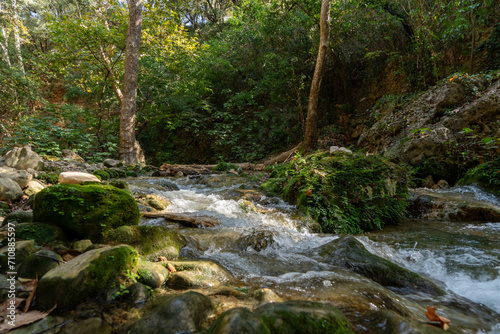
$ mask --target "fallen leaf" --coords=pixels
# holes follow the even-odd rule
[[[32,311],[25,313],[21,314],[17,314],[15,318],[15,326],[11,326],[8,322],[4,321],[4,323],[0,325],[0,333],[4,333],[9,331],[20,327],[26,325],[33,323],[46,317],[55,309],[57,305],[55,305],[52,309],[47,312],[36,311]]]
[[[14,302],[15,308],[19,307],[19,305],[26,299],[22,298],[15,297],[15,298],[5,300],[4,302],[0,304],[0,314],[7,314],[7,310],[10,305],[10,301],[13,300]]]
[[[167,269],[171,272],[177,272],[177,271],[174,266],[170,263],[167,264]]]
[[[439,322],[440,326],[443,330],[447,330],[449,327],[449,323],[452,321],[448,319],[440,316],[436,314],[436,308],[427,306],[427,310],[426,315],[429,321],[434,322]]]
[[[29,309],[34,298],[38,282],[38,274],[36,278],[33,282],[32,289],[32,290],[30,293],[29,297],[27,298],[24,310],[24,313],[28,312]]]

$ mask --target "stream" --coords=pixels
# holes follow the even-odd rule
[[[173,203],[164,211],[206,216],[216,219],[222,224],[213,228],[195,229],[172,225],[188,240],[188,244],[181,252],[181,256],[192,259],[207,259],[218,263],[235,277],[234,285],[243,289],[270,288],[284,299],[303,299],[327,302],[341,308],[359,333],[370,333],[370,321],[366,316],[374,311],[388,309],[404,313],[421,323],[425,323],[425,305],[436,305],[442,315],[452,320],[451,333],[500,333],[500,223],[462,223],[441,221],[411,220],[399,226],[386,226],[383,231],[375,231],[357,237],[370,252],[429,278],[448,293],[441,297],[387,289],[368,279],[343,268],[333,266],[322,259],[315,249],[339,237],[331,234],[310,233],[310,223],[291,205],[279,199],[265,196],[247,179],[234,176],[211,175],[194,178],[149,178],[127,179],[133,193],[151,193],[167,199]],[[478,188],[469,186],[441,191],[452,196],[466,196],[500,206],[498,199],[483,192]],[[164,219],[142,219],[142,225],[165,225]],[[177,184],[179,190],[167,191],[160,185],[167,181]]]

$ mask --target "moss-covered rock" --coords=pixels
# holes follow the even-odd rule
[[[133,334],[150,334],[173,333],[196,333],[200,331],[208,316],[213,313],[214,307],[209,298],[197,292],[186,292],[188,293],[173,297],[170,296],[158,301],[159,305],[155,310],[132,325],[128,333]]]
[[[4,221],[3,220],[3,225],[5,225],[9,223],[31,223],[33,220],[33,212],[31,211],[16,211],[10,213],[6,215]]]
[[[11,212],[11,210],[9,204],[5,202],[0,201],[0,217],[4,217],[5,216],[9,213]]]
[[[271,334],[270,330],[261,318],[245,308],[240,307],[229,310],[220,315],[208,331],[209,334],[231,334],[235,333],[242,334]]]
[[[444,291],[438,287],[431,281],[411,271],[401,267],[389,261],[371,253],[354,237],[349,236],[334,240],[319,248],[319,254],[325,258],[330,263],[343,266],[384,286],[398,288],[414,292],[419,291],[429,293],[435,295],[443,295]]]
[[[18,271],[18,276],[23,278],[27,278],[34,279],[38,277],[38,280],[45,275],[49,271],[59,266],[64,260],[56,253],[52,251],[43,249],[36,252],[27,257],[21,264]]]
[[[96,297],[100,291],[110,289],[117,278],[128,270],[132,270],[137,266],[138,260],[138,254],[132,247],[124,245],[119,246],[97,249],[89,251],[78,256],[70,261],[51,270],[45,274],[39,282],[36,293],[37,307],[43,310],[51,309],[57,302],[57,309],[70,309],[89,298]]]
[[[178,257],[180,249],[182,249],[186,244],[185,238],[171,229],[165,227],[155,226],[123,226],[109,231],[106,235],[105,241],[109,243],[124,243],[135,247],[140,254],[145,256],[151,260],[159,255],[165,256],[170,259]]]
[[[50,225],[42,223],[21,223],[16,226],[16,237],[26,240],[33,240],[39,245],[50,242],[54,240],[59,239],[57,240],[65,239],[65,236],[61,229],[55,226]]]
[[[47,184],[58,184],[59,180],[59,174],[55,173],[39,173],[36,178],[42,181]]]
[[[103,170],[97,170],[92,173],[101,180],[107,180],[111,178],[110,174],[107,171]]]
[[[137,225],[140,218],[139,210],[135,201],[129,193],[111,186],[95,184],[79,185],[60,184],[46,188],[34,197],[34,221],[55,225],[59,227],[70,237],[82,239],[88,238],[94,242],[99,242],[107,232],[114,228],[126,225]]]
[[[404,216],[408,203],[406,199],[410,180],[408,171],[403,168],[379,156],[367,156],[360,154],[351,155],[339,154],[318,153],[309,156],[295,158],[292,162],[276,168],[271,174],[271,178],[262,185],[263,189],[296,204],[302,211],[306,212],[314,219],[321,224],[324,232],[345,233],[357,233],[375,228],[380,228],[386,223],[395,221]]]
[[[500,195],[500,157],[497,157],[496,159],[477,166],[477,167],[470,169],[463,178],[458,181],[458,185],[463,185],[476,184],[499,195]]]
[[[266,304],[256,309],[254,313],[262,319],[272,333],[303,334],[333,334],[337,333],[340,334],[355,333],[349,328],[351,327],[344,315],[340,310],[332,306],[316,302],[295,300],[282,303],[274,303]]]
[[[147,261],[140,261],[138,267],[137,273],[139,277],[138,281],[154,289],[161,287],[165,281],[168,276],[168,271],[165,267],[160,264]]]

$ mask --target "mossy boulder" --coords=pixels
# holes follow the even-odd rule
[[[135,247],[140,254],[145,256],[150,260],[160,255],[165,256],[170,259],[178,257],[180,249],[182,249],[186,244],[186,239],[177,232],[165,227],[157,226],[122,226],[116,229],[111,230],[106,234],[105,241],[109,243],[121,243],[130,245]]]
[[[18,276],[23,278],[27,278],[34,279],[38,277],[38,280],[45,275],[49,271],[57,267],[62,263],[63,263],[63,259],[56,253],[52,251],[43,249],[36,252],[27,257],[21,264],[18,271]]]
[[[60,240],[65,238],[65,236],[61,229],[56,226],[54,226],[42,223],[21,223],[16,226],[16,237],[26,240],[34,240],[39,246],[57,239]]]
[[[161,287],[165,281],[168,276],[168,270],[163,266],[161,264],[147,261],[140,261],[138,267],[137,275],[139,276],[138,281],[154,289]]]
[[[159,306],[154,310],[132,325],[128,333],[131,334],[150,334],[173,333],[198,333],[202,328],[203,324],[207,321],[207,317],[213,313],[214,307],[210,299],[202,294],[195,292],[186,292],[188,293],[173,297],[170,296],[158,301]]]
[[[303,211],[307,213],[322,226],[323,232],[342,233],[356,233],[381,227],[387,223],[396,221],[404,216],[408,203],[408,186],[410,182],[409,172],[403,167],[393,163],[379,156],[366,156],[362,154],[341,154],[318,153],[304,157],[297,157],[291,162],[275,168],[268,181],[260,187],[265,190],[296,204]]]
[[[336,333],[341,334],[354,333],[350,328],[351,326],[342,312],[338,309],[332,306],[316,302],[295,300],[282,303],[272,303],[266,304],[256,309],[253,313],[261,318],[269,329],[271,333],[304,334],[332,334]]]
[[[107,171],[103,170],[97,170],[92,173],[101,180],[107,180],[111,178],[110,174]]]
[[[248,309],[239,307],[227,311],[220,315],[208,331],[209,334],[231,334],[235,333],[242,334],[271,334],[270,330],[261,318],[253,313]]]
[[[96,249],[83,253],[70,261],[51,270],[45,274],[39,282],[36,293],[37,308],[44,310],[51,309],[57,302],[57,308],[63,310],[72,308],[89,298],[95,297],[101,292],[110,289],[119,276],[123,274],[128,270],[132,270],[136,268],[138,261],[138,254],[132,247],[125,245]]]
[[[77,185],[61,184],[46,188],[35,196],[33,213],[35,221],[55,225],[61,228],[69,237],[81,239],[89,239],[95,242],[100,242],[105,234],[112,229],[126,225],[135,225],[139,223],[140,215],[136,202],[130,194],[118,188],[111,186],[97,184]]]
[[[5,225],[8,223],[31,223],[33,220],[33,212],[31,211],[16,211],[10,213],[6,215],[4,220],[3,225]]]
[[[444,291],[429,280],[411,271],[401,267],[387,260],[373,254],[368,251],[361,242],[352,236],[348,236],[334,240],[319,248],[319,254],[325,258],[329,263],[345,267],[382,285],[388,287],[397,288],[401,291],[415,292],[416,291],[428,293],[434,295],[444,295]]]

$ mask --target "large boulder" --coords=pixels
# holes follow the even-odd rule
[[[254,314],[260,317],[270,330],[271,333],[303,334],[309,333],[312,334],[346,333],[344,334],[353,333],[350,329],[350,325],[343,313],[338,309],[330,305],[308,301],[293,300],[282,303],[271,303],[263,305],[255,310]]]
[[[15,171],[0,173],[0,177],[9,178],[18,183],[21,188],[22,188],[26,187],[33,177],[31,174],[24,170],[17,170]]]
[[[334,240],[322,246],[318,250],[320,255],[331,264],[343,266],[382,285],[387,287],[398,288],[402,291],[406,290],[412,292],[418,291],[436,295],[443,295],[444,291],[442,290],[429,280],[411,271],[401,267],[387,260],[373,254],[368,251],[361,242],[354,237],[349,236]]]
[[[89,239],[95,242],[100,242],[108,231],[124,225],[138,225],[140,217],[139,211],[135,201],[130,194],[115,187],[97,184],[80,185],[58,184],[44,189],[35,196],[34,203],[34,221],[55,225],[59,227],[70,237],[81,239]]]
[[[29,168],[36,170],[41,170],[43,167],[43,161],[41,157],[37,153],[33,152],[29,146],[26,146],[22,148],[16,147],[9,151],[5,156],[0,159],[0,165],[14,168],[20,170],[26,170]]]
[[[138,254],[132,247],[125,245],[96,249],[88,251],[66,263],[55,268],[46,273],[39,282],[36,293],[36,301],[37,308],[44,310],[50,309],[56,305],[59,310],[75,308],[74,307],[89,298],[93,298],[103,291],[111,288],[117,278],[128,270],[132,270],[137,266],[138,260]]]
[[[17,183],[10,178],[2,177],[0,173],[0,201],[10,200],[11,201],[16,201],[20,199],[22,197],[23,193],[21,188],[18,183]]]
[[[172,333],[192,333],[199,332],[207,318],[214,310],[214,306],[209,298],[197,292],[189,292],[175,297],[166,297],[155,310],[132,325],[128,333],[133,334],[149,334]]]

